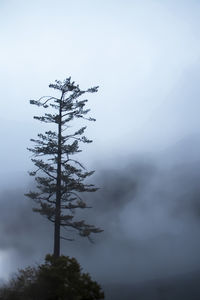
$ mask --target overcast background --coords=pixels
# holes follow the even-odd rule
[[[29,140],[45,129],[43,125],[33,120],[33,115],[40,113],[38,109],[29,105],[29,99],[36,99],[43,95],[52,94],[47,85],[57,79],[62,80],[70,76],[84,89],[93,86],[100,85],[99,92],[88,96],[92,116],[96,118],[98,122],[88,124],[87,136],[95,141],[81,155],[81,159],[87,167],[96,169],[94,180],[101,188],[92,198],[94,209],[86,213],[88,219],[105,230],[102,234],[95,238],[96,242],[92,245],[78,239],[72,244],[64,242],[62,250],[63,254],[76,256],[87,271],[102,283],[113,282],[136,282],[166,277],[200,270],[200,241],[199,237],[200,223],[200,120],[199,116],[200,110],[200,2],[195,0],[187,1],[155,1],[103,0],[43,1],[0,0],[0,70],[1,94],[0,133],[1,143],[0,162],[0,277],[6,278],[19,267],[41,261],[45,254],[52,251],[52,226],[44,219],[31,212],[32,203],[23,196],[33,183],[26,173],[33,167],[26,147],[30,145]]]

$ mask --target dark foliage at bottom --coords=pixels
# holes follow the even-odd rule
[[[56,259],[52,255],[47,255],[45,259],[45,263],[36,267],[28,267],[18,272],[10,281],[8,284],[0,288],[0,300],[91,300],[104,299],[104,294],[99,284],[91,279],[90,274],[81,272],[81,267],[75,258],[70,258],[66,256],[61,256]]]

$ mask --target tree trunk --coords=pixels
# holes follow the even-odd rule
[[[58,146],[57,165],[57,170],[56,197],[56,208],[55,206],[56,212],[55,216],[54,231],[54,257],[57,258],[60,256],[60,224],[61,204],[61,154],[62,156],[61,147],[61,136],[62,108],[62,98],[61,96],[60,103],[59,113],[58,128]]]

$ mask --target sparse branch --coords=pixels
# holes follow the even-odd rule
[[[55,97],[49,96],[43,96],[39,98],[38,101],[41,101],[43,99],[48,98],[47,101],[49,101],[53,99],[58,101],[61,100]],[[43,102],[43,104],[44,104],[44,103]]]
[[[81,168],[85,170],[85,167],[82,165],[84,164],[82,164],[76,160],[72,159],[70,159],[68,158],[67,160],[63,161],[63,164],[65,164],[71,161],[71,162],[75,162],[74,163],[79,165]]]
[[[74,241],[74,239],[67,238],[62,236],[60,236],[60,240],[61,239],[68,241]]]
[[[39,106],[43,106],[43,107],[47,108],[48,106],[45,107],[46,103],[52,100],[60,101],[59,100],[59,99],[55,97],[49,96],[43,96],[41,97],[37,100],[30,100],[30,104],[33,104]],[[43,99],[44,101],[45,102],[41,102]],[[45,98],[47,100],[44,100]]]
[[[53,179],[57,180],[56,179],[56,176],[54,176],[47,171],[43,168],[40,168],[44,173]]]

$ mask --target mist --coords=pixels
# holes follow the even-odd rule
[[[85,268],[100,280],[104,282],[135,282],[170,276],[195,271],[200,268],[199,252],[200,248],[200,242],[198,238],[200,222],[199,180],[200,174],[200,165],[199,161],[179,162],[171,166],[165,163],[161,164],[152,158],[145,159],[137,156],[133,157],[123,161],[123,166],[116,161],[119,167],[104,169],[96,172],[95,181],[100,188],[96,194],[86,196],[93,207],[84,213],[80,212],[81,216],[85,216],[88,222],[99,226],[105,231],[94,238],[94,244],[75,235],[75,242],[62,241],[62,254],[71,255],[79,258]],[[33,213],[31,208],[35,205],[23,197],[24,189],[18,187],[14,190],[10,189],[1,193],[1,251],[11,253],[11,267],[40,261],[47,252],[52,252],[52,245],[53,227],[44,218]],[[160,156],[164,159],[168,153],[163,152]]]

